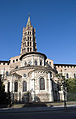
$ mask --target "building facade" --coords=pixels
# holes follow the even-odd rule
[[[3,82],[5,86],[5,92],[9,92],[11,93],[11,97],[12,101],[25,102],[40,102],[52,102],[58,100],[64,100],[64,98],[63,91],[58,89],[58,78],[56,77],[56,73],[62,73],[67,78],[72,77],[70,78],[76,77],[76,65],[57,64],[55,64],[54,65],[53,60],[48,59],[46,55],[42,53],[38,52],[37,51],[36,41],[35,34],[35,30],[31,24],[30,18],[29,16],[26,27],[23,28],[23,34],[21,46],[21,52],[19,56],[13,57],[8,61],[0,61],[0,74],[2,78]]]

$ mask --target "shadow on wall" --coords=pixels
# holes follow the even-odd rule
[[[59,84],[57,84],[53,81],[52,80],[52,85],[53,89],[52,87],[53,94],[54,102],[60,101],[60,96],[59,92],[61,89]]]
[[[40,96],[39,96],[35,94],[32,95],[32,91],[28,91],[24,93],[21,100],[21,96],[20,95],[19,100],[20,98],[19,103],[25,103],[23,104],[28,103],[41,103],[41,102],[40,98],[41,100]],[[53,89],[52,87],[53,97],[55,102],[60,101],[60,97],[59,92],[60,88],[58,84],[57,84],[53,81],[52,80],[52,85]],[[16,96],[15,104],[16,103],[18,103],[17,98],[19,96]],[[48,97],[50,95],[47,95],[47,99]],[[14,99],[15,99],[15,98],[14,97]],[[46,100],[45,101],[46,103]]]
[[[34,102],[31,94],[31,92],[27,91],[29,92],[24,93],[22,98],[22,102],[25,103],[36,102],[40,102],[40,98],[39,97],[34,95]]]
[[[23,104],[24,104],[22,108],[25,107],[51,107],[54,106],[50,103],[52,102],[41,102],[39,97],[35,95],[34,94],[35,98],[34,96],[34,101],[31,100],[33,100],[30,92],[27,92],[27,93],[23,95]]]
[[[44,103],[40,102],[40,98],[39,97],[34,95],[34,101],[32,101],[33,99],[30,92],[28,91],[27,93],[23,95],[23,103],[24,103],[23,107],[38,107],[42,106],[40,107],[44,106],[42,107],[48,106]]]
[[[35,102],[40,102],[40,98],[37,96],[35,96],[34,99]]]
[[[40,103],[42,102],[41,99],[46,102],[47,100],[49,103],[48,99],[49,101],[49,97],[50,95],[48,93],[44,94],[36,95],[34,91],[33,90],[29,90],[31,91],[24,92],[22,96],[21,93],[17,94],[19,93],[15,93],[14,96],[14,103],[21,103],[25,104],[26,102],[26,104],[33,103],[38,104],[36,103],[40,104],[38,103],[42,104],[44,103]],[[59,92],[60,88],[59,84],[55,83],[51,78],[52,84],[52,93],[50,93],[54,95],[52,95],[53,97],[55,102],[60,101],[60,96]],[[43,104],[46,106],[45,103]],[[50,89],[50,91],[51,91],[51,90]],[[42,98],[42,96],[43,96],[43,97]],[[51,102],[50,101],[50,103],[51,103]]]

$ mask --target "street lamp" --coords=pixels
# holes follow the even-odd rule
[[[67,98],[66,95],[66,86],[65,81],[65,77],[62,77],[63,80],[62,81],[63,88],[64,100],[64,108],[67,109],[66,98]]]

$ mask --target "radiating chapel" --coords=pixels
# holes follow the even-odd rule
[[[29,102],[52,102],[58,100],[64,100],[63,93],[63,91],[58,88],[58,80],[56,76],[56,73],[61,73],[67,78],[75,78],[76,76],[76,65],[66,64],[53,64],[53,60],[48,59],[46,55],[44,53],[38,52],[37,53],[37,48],[35,34],[35,30],[31,24],[30,17],[28,17],[28,21],[27,22],[26,27],[23,28],[23,34],[21,46],[21,51],[19,56],[13,57],[8,61],[0,61],[0,74],[2,78],[3,82],[5,86],[5,92],[9,92],[11,93],[11,97],[12,101],[24,102],[28,102],[29,99]]]

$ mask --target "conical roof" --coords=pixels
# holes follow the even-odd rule
[[[28,17],[27,25],[25,26],[31,26],[31,24],[30,17]]]

